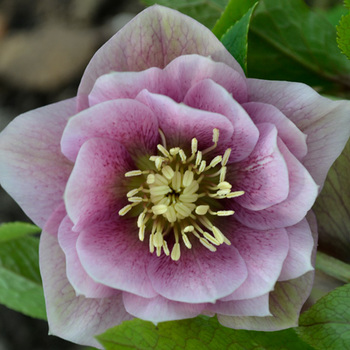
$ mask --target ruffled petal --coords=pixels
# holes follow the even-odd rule
[[[191,150],[191,141],[194,137],[198,139],[199,149],[204,149],[213,145],[213,128],[219,129],[220,135],[218,146],[215,150],[216,153],[223,154],[231,138],[233,131],[233,127],[229,120],[222,115],[195,109],[175,102],[170,98],[166,96],[150,93],[144,89],[136,98],[149,107],[157,117],[160,128],[166,136],[166,140],[170,147],[181,147],[187,150]]]
[[[283,281],[293,279],[298,277],[313,269],[311,262],[311,256],[313,249],[314,245],[314,241],[311,232],[310,227],[306,219],[304,219],[299,223],[290,227],[286,227],[289,239],[289,251],[286,259],[284,262],[279,280],[279,281]]]
[[[125,194],[127,191],[124,184],[125,174],[128,171],[133,169],[133,164],[130,157],[125,148],[117,142],[109,139],[94,138],[85,142],[81,148],[71,175],[68,181],[64,197],[68,215],[74,224],[74,230],[78,231],[85,226],[88,226],[98,221],[102,221],[109,218],[113,215],[118,215],[118,211],[125,205]]]
[[[322,97],[311,88],[304,84],[287,82],[248,79],[249,100],[253,101],[257,101],[271,104],[275,106],[293,122],[301,131],[307,135],[307,139],[308,153],[302,162],[315,180],[318,185],[322,186],[331,165],[340,154],[350,136],[350,102],[346,101],[333,101],[326,98]]]
[[[122,298],[122,292],[110,298],[95,299],[93,298],[77,297],[74,290],[69,283],[66,276],[65,258],[63,253],[58,244],[57,238],[50,234],[43,232],[41,237],[40,246],[40,267],[42,276],[50,334],[55,335],[75,343],[102,348],[96,340],[94,336],[102,333],[108,329],[132,318],[125,310]]]
[[[231,138],[230,144],[227,146],[231,148],[231,154],[229,162],[236,162],[246,158],[253,150],[259,138],[259,132],[258,130],[249,116],[239,104],[233,99],[231,94],[223,87],[217,84],[212,79],[206,79],[199,82],[190,89],[184,99],[184,103],[190,106],[198,109],[220,114],[226,116],[233,126],[234,132]]]
[[[177,261],[172,261],[170,257],[163,255],[158,258],[151,260],[147,270],[153,286],[156,291],[165,298],[176,301],[191,303],[200,303],[213,302],[218,299],[230,294],[242,284],[247,277],[247,268],[242,258],[234,246],[223,245],[217,248],[217,252],[211,252],[199,243],[190,249],[183,247],[181,250],[181,258]]]
[[[242,105],[252,119],[256,124],[265,123],[270,123],[275,125],[278,131],[278,135],[282,140],[288,148],[291,153],[299,160],[302,160],[308,152],[306,141],[307,136],[297,128],[295,124],[282,113],[282,112],[272,105],[267,104],[258,102],[250,102]]]
[[[237,62],[210,30],[191,18],[177,11],[157,5],[144,10],[99,49],[90,62],[83,76],[78,92],[79,108],[82,109],[88,107],[88,96],[97,78],[112,71],[141,71],[153,67],[163,68],[177,57],[188,54],[198,54],[202,56],[210,56],[215,61],[225,63],[244,76],[242,69]]]
[[[247,91],[246,80],[240,73],[223,63],[214,61],[209,57],[205,57],[197,55],[185,55],[175,59],[165,67],[164,71],[165,79],[164,83],[166,90],[163,92],[177,102],[182,102],[187,92],[195,85],[202,80],[209,79],[221,86],[238,102],[242,103],[247,101]]]
[[[51,214],[62,201],[62,197],[67,180],[72,169],[72,164],[62,155],[59,145],[63,130],[69,117],[75,114],[75,98],[43,107],[23,114],[10,123],[0,135],[0,179],[1,185],[15,200],[36,225],[42,227]]]
[[[128,313],[136,317],[156,323],[160,322],[190,318],[196,317],[200,314],[207,304],[195,304],[178,302],[167,299],[161,296],[157,296],[153,298],[145,298],[132,294],[124,292],[123,297],[124,305]]]
[[[236,198],[230,202],[250,210],[255,211],[261,210],[284,201],[287,197],[289,192],[289,178],[288,169],[284,158],[277,145],[277,128],[272,124],[265,123],[258,125],[260,134],[259,140],[250,156],[243,161],[233,164],[228,167],[227,178],[230,183],[234,184],[233,190],[245,191],[244,195]]]
[[[104,222],[94,226],[89,226],[80,233],[77,243],[77,252],[84,269],[91,277],[95,281],[116,289],[122,290],[148,298],[154,297],[158,294],[153,288],[147,274],[147,267],[153,258],[149,251],[147,242],[141,242],[138,238],[138,231],[135,218],[128,219],[119,217],[116,212],[116,216],[113,220]]]
[[[67,278],[74,289],[77,296],[82,295],[88,298],[101,298],[110,297],[120,292],[117,291],[117,290],[107,287],[92,280],[83,268],[78,257],[76,249],[76,244],[79,234],[79,233],[72,231],[73,224],[67,216],[62,222],[59,228],[58,237],[59,244],[66,256],[66,266]]]
[[[289,241],[287,233],[284,228],[264,231],[254,230],[248,228],[231,220],[224,225],[228,228],[229,226],[232,233],[228,238],[237,249],[245,262],[248,270],[248,276],[244,283],[236,290],[231,294],[221,299],[222,301],[241,300],[255,298],[272,291],[280,275],[283,263],[287,256],[289,249]]]
[[[258,317],[271,316],[269,309],[269,295],[268,293],[255,298],[247,298],[242,300],[224,301],[218,301],[214,304],[208,304],[206,310],[214,312],[221,315],[236,316],[256,316]]]
[[[253,211],[243,208],[233,201],[229,202],[232,209],[236,211],[235,218],[248,227],[260,229],[270,229],[295,225],[303,219],[314,203],[318,192],[318,187],[309,173],[306,169],[289,151],[282,141],[278,138],[278,146],[286,162],[288,168],[290,189],[287,199],[280,203],[259,211]]]

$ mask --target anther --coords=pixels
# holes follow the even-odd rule
[[[133,171],[129,171],[125,173],[125,177],[139,176],[143,174],[144,172],[140,170],[131,170]]]
[[[207,213],[209,209],[209,205],[200,205],[196,207],[195,211],[197,215],[205,215]]]
[[[147,177],[147,181],[146,179],[147,184],[153,184],[155,181],[155,175],[153,174],[149,174]]]
[[[191,150],[192,154],[195,154],[197,152],[198,148],[198,142],[196,138],[193,138],[191,142]]]
[[[132,209],[133,205],[129,204],[130,205],[127,205],[120,210],[119,209],[119,213],[117,213],[121,216],[123,216],[127,213]]]
[[[167,212],[168,208],[168,206],[163,204],[158,204],[160,205],[154,205],[152,208],[153,213],[156,215],[161,215]]]
[[[226,195],[226,198],[233,198],[241,196],[246,192],[244,191],[234,191],[236,192],[231,192]]]
[[[171,259],[174,261],[178,261],[180,258],[181,253],[180,252],[180,245],[179,243],[175,243],[172,250],[171,255]]]
[[[140,191],[140,188],[135,188],[137,189],[134,189],[130,191],[127,193],[127,197],[132,197]]]
[[[159,144],[157,146],[158,149],[165,157],[170,158],[170,153],[165,149],[163,145]]]
[[[221,165],[224,167],[224,165],[225,167],[229,159],[231,152],[231,148],[230,148],[226,149],[226,150],[223,157]]]

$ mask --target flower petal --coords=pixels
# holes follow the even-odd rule
[[[214,312],[221,315],[236,316],[257,316],[259,317],[270,316],[271,314],[269,310],[269,294],[267,293],[255,298],[246,298],[242,300],[222,301],[218,301],[214,304],[208,304],[206,310]]]
[[[153,67],[163,68],[176,57],[188,54],[198,54],[204,56],[210,56],[215,61],[226,63],[243,76],[245,75],[237,62],[210,30],[191,18],[177,11],[157,5],[148,8],[137,16],[98,50],[90,62],[83,76],[78,92],[78,97],[80,109],[86,108],[88,104],[88,95],[98,77],[112,71],[141,71]]]
[[[257,102],[250,102],[242,105],[252,119],[256,124],[265,123],[271,123],[275,125],[278,131],[278,135],[282,140],[288,148],[291,153],[299,160],[303,159],[307,153],[307,147],[306,140],[307,136],[303,133],[280,111],[275,107],[271,105],[263,103]]]
[[[228,167],[227,180],[234,185],[234,190],[245,191],[243,196],[235,198],[232,202],[236,203],[245,208],[253,211],[265,209],[283,201],[287,198],[289,191],[289,178],[288,169],[284,158],[277,145],[277,128],[272,124],[265,123],[259,125],[260,138],[252,153],[244,160]]]
[[[185,303],[169,300],[159,295],[153,298],[145,298],[129,293],[124,292],[123,297],[124,305],[128,313],[136,317],[156,323],[160,322],[190,318],[198,316],[207,304],[197,304]]]
[[[274,289],[274,286],[280,275],[282,266],[287,256],[289,248],[289,242],[287,232],[284,228],[264,231],[252,230],[231,220],[224,225],[231,228],[232,234],[228,237],[233,245],[236,247],[246,264],[248,271],[248,277],[240,287],[231,294],[221,299],[222,301],[241,300],[255,298],[267,293]]]
[[[67,267],[66,270],[68,279],[75,291],[77,296],[82,295],[88,298],[101,298],[110,297],[118,293],[117,290],[107,287],[92,280],[90,276],[86,273],[81,264],[76,251],[76,242],[80,234],[72,231],[73,224],[67,216],[62,222],[59,228],[58,235],[58,239],[60,246],[65,254]]]
[[[128,219],[119,217],[116,212],[116,216],[113,220],[86,227],[80,234],[77,243],[77,250],[79,258],[85,270],[96,282],[104,284],[113,288],[125,291],[148,298],[155,297],[158,293],[154,291],[146,271],[152,257],[148,248],[148,243],[139,241],[138,236],[138,231],[135,218]]]
[[[0,137],[0,181],[3,188],[14,198],[24,211],[38,226],[42,227],[51,214],[61,202],[65,185],[73,165],[61,154],[59,144],[62,133],[69,117],[75,113],[75,99],[71,99],[30,111],[19,116],[5,128]]]
[[[280,139],[278,139],[278,146],[286,162],[288,168],[290,189],[287,199],[280,203],[259,211],[253,211],[243,208],[234,202],[230,203],[232,209],[236,211],[235,218],[248,227],[260,229],[268,229],[291,226],[299,222],[303,219],[314,203],[318,192],[318,187],[306,169],[289,151]]]
[[[306,219],[303,219],[301,222],[293,226],[285,227],[288,234],[290,244],[289,245],[289,251],[286,259],[284,262],[279,281],[283,281],[293,279],[298,277],[313,269],[311,262],[311,256],[314,246],[314,242],[309,225]]]
[[[303,132],[307,135],[307,139],[308,153],[303,161],[303,163],[315,180],[318,185],[322,186],[328,171],[333,162],[340,154],[350,136],[350,103],[347,101],[332,101],[319,95],[312,89],[306,85],[297,83],[248,79],[248,87],[250,100],[262,102],[271,104],[275,106],[284,114]]]
[[[163,254],[159,258],[151,260],[148,266],[148,273],[154,288],[159,294],[168,299],[188,303],[201,303],[212,302],[231,293],[241,285],[247,277],[247,268],[243,260],[235,247],[224,245],[218,247],[216,252],[212,252],[197,242],[193,249],[181,248],[181,258],[175,262]]]
[[[125,310],[122,300],[122,294],[120,293],[110,298],[96,299],[82,297],[84,296],[77,297],[74,290],[70,285],[66,277],[65,258],[63,253],[58,244],[57,238],[50,234],[43,232],[41,237],[40,246],[40,267],[42,276],[48,319],[50,327],[50,334],[55,335],[75,343],[102,348],[100,344],[94,339],[95,335],[103,333],[106,330],[123,322],[123,321],[133,319]],[[85,325],[82,327],[77,327],[77,325]]]
[[[62,151],[70,160],[75,161],[78,153],[84,142],[91,138],[100,137],[117,141],[126,147],[129,153],[135,156],[153,154],[159,139],[157,118],[153,115],[152,111],[143,104],[137,101],[128,99],[122,99],[104,102],[81,112],[70,119],[64,131],[61,142]]]
[[[67,184],[64,196],[67,212],[74,225],[74,230],[78,231],[85,226],[89,226],[95,222],[107,219],[112,215],[117,215],[118,211],[125,205],[125,201],[124,197],[126,190],[124,184],[125,172],[133,169],[133,164],[129,155],[124,147],[117,142],[109,139],[94,138],[85,142],[81,148],[73,170]]]
[[[247,157],[253,150],[258,140],[259,134],[258,130],[249,116],[240,105],[233,99],[231,94],[222,87],[210,79],[205,79],[192,87],[188,92],[184,99],[184,103],[190,106],[198,109],[221,114],[227,117],[232,124],[234,129],[229,147],[231,148],[230,162],[234,162],[239,161]]]
[[[143,90],[137,97],[137,99],[147,105],[153,112],[157,116],[160,129],[162,130],[166,137],[167,143],[172,147],[181,147],[185,150],[190,150],[192,137],[198,138],[199,149],[204,149],[213,145],[213,128],[219,129],[220,133],[219,143],[215,151],[220,154],[224,153],[233,132],[233,126],[227,118],[220,114],[199,110],[174,102],[171,98],[161,95],[149,93],[147,90]]]
[[[197,55],[184,55],[175,59],[164,68],[166,93],[165,94],[177,102],[182,102],[187,92],[195,85],[203,80],[208,79],[213,81],[224,88],[234,99],[240,103],[247,102],[247,92],[246,79],[238,72],[222,62],[215,62],[209,57],[204,57]]]

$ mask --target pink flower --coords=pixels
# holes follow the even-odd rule
[[[1,184],[15,199],[32,220],[43,229],[40,252],[40,261],[51,333],[78,343],[98,346],[93,336],[134,316],[157,322],[194,317],[200,314],[217,314],[220,322],[228,327],[261,330],[278,330],[296,325],[301,307],[310,293],[313,279],[312,255],[316,238],[315,219],[309,213],[330,166],[342,150],[349,136],[349,102],[331,102],[303,84],[246,79],[239,65],[209,30],[190,18],[167,8],[155,6],[144,11],[107,42],[93,57],[82,78],[77,97],[28,112],[16,118],[0,135]]]

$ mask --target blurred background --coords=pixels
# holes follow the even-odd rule
[[[136,0],[0,0],[0,131],[15,117],[26,111],[71,97],[75,96],[80,79],[87,64],[96,50],[135,15],[145,7]],[[48,335],[48,330],[46,322],[30,318],[0,306],[0,350],[59,350],[70,350],[83,348]],[[28,219],[12,199],[0,188],[0,223],[12,221],[28,221]],[[343,10],[341,0],[308,0],[307,4],[314,7],[319,11],[332,10],[331,20],[336,24]]]

